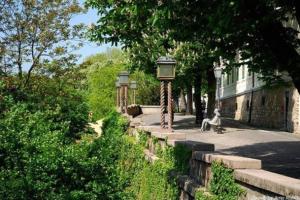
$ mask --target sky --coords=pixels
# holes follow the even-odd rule
[[[87,38],[86,40],[83,47],[79,49],[76,53],[77,54],[81,55],[78,61],[78,63],[80,63],[86,58],[91,55],[102,52],[105,52],[107,49],[113,47],[109,44],[104,44],[98,45],[94,42],[90,42]],[[96,23],[99,18],[95,9],[89,9],[87,13],[82,14],[74,16],[71,20],[70,22],[72,25],[82,23],[88,25],[92,23]],[[79,0],[80,4],[82,5],[84,4],[84,0]]]

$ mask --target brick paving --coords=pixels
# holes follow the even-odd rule
[[[223,119],[222,123],[225,129],[224,134],[217,134],[211,131],[204,132],[200,132],[200,127],[194,125],[195,120],[194,116],[175,115],[174,124],[174,132],[169,136],[179,136],[180,140],[197,141],[207,143],[211,143],[215,145],[215,150],[225,154],[238,155],[262,160],[263,168],[264,169],[291,177],[300,179],[300,137],[288,132],[273,130],[267,130],[256,128],[242,124],[230,119]],[[144,126],[159,128],[160,120],[159,114],[153,114],[137,116]]]

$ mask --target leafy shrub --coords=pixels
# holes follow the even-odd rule
[[[173,168],[173,164],[165,160],[158,160],[152,164],[146,163],[140,172],[134,177],[133,186],[133,190],[135,195],[135,199],[140,200],[156,199],[163,200],[167,200],[178,199],[178,189],[176,183],[174,179],[170,178],[170,172]]]
[[[108,52],[103,54],[98,54],[87,59],[82,65],[87,65],[88,71],[87,75],[88,85],[88,94],[87,96],[88,104],[94,116],[94,119],[98,119],[106,117],[110,112],[114,111],[116,103],[116,92],[115,83],[118,73],[123,70],[125,65],[124,56],[122,51],[117,49],[112,49],[112,52]]]
[[[177,145],[174,147],[167,146],[167,145],[163,148],[157,148],[159,146],[157,138],[151,138],[152,142],[155,144],[157,153],[158,153],[159,159],[153,163],[146,163],[140,172],[138,172],[134,179],[132,188],[134,192],[136,199],[144,200],[149,199],[178,199],[179,195],[179,191],[175,179],[174,175],[179,173],[183,174],[187,173],[189,166],[189,159],[191,155],[191,150],[187,149],[185,145]],[[142,147],[146,147],[147,141],[152,136],[148,136],[145,132],[139,132],[139,143]]]
[[[224,164],[216,162],[212,162],[212,172],[213,176],[211,181],[210,184],[210,191],[215,195],[215,199],[218,200],[235,200],[239,198],[244,192],[241,188],[236,182],[235,184],[235,180],[233,176],[233,170],[225,167]]]
[[[195,192],[195,200],[216,200],[216,197],[213,195],[209,193],[204,190],[201,189]]]
[[[160,159],[152,164],[145,160],[145,156],[143,151],[146,139],[144,138],[145,133],[140,133],[140,139],[138,144],[134,138],[124,134],[129,123],[117,114],[113,112],[103,121],[103,138],[98,142],[104,142],[96,146],[100,152],[106,151],[101,160],[106,164],[106,169],[109,169],[110,175],[110,183],[114,183],[114,187],[115,191],[112,190],[108,193],[112,193],[115,199],[119,198],[124,199],[145,200],[152,199],[169,200],[178,198],[178,189],[174,179],[170,177],[170,174],[176,167],[173,148],[167,148],[163,151]]]
[[[21,91],[25,97],[21,99],[9,95],[0,88],[2,101],[0,124],[0,199],[102,199],[177,199],[178,195],[177,187],[173,179],[170,179],[169,173],[176,165],[172,156],[174,152],[170,149],[163,151],[161,160],[152,165],[145,160],[142,145],[137,144],[135,140],[125,134],[129,122],[113,111],[106,117],[103,123],[103,132],[101,136],[93,141],[85,140],[80,136],[85,133],[87,107],[82,102],[82,97],[69,88],[64,90],[63,94],[50,95],[43,97],[35,97],[28,92]],[[80,140],[73,140],[74,135]]]
[[[61,98],[61,102],[52,99],[55,103],[41,98],[42,102],[26,102],[26,99],[19,99],[10,95],[3,86],[0,89],[0,95],[3,99],[2,104],[4,109],[1,111],[0,126],[0,199],[98,199],[87,187],[90,182],[94,181],[93,174],[94,168],[98,167],[88,155],[88,149],[89,145],[86,141],[77,145],[69,135],[76,125],[72,125],[72,121],[80,118],[76,114],[84,115],[85,107],[78,110],[73,109],[75,116],[70,116],[70,110],[63,110],[62,107],[69,106],[66,108],[72,109],[70,98],[56,97]],[[83,124],[76,130],[81,132],[84,131]],[[72,103],[74,108],[79,105],[74,101]],[[27,94],[27,100],[32,98]]]

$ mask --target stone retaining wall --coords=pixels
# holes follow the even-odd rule
[[[148,135],[148,149],[145,150],[145,156],[150,162],[154,162],[159,158],[156,156],[157,148],[164,148],[166,145],[175,146],[179,144],[183,144],[188,148],[192,150],[192,154],[190,158],[190,167],[189,174],[177,176],[177,181],[181,191],[180,200],[194,200],[196,191],[202,188],[207,188],[212,177],[211,169],[211,165],[213,161],[221,162],[229,168],[234,169],[234,177],[236,181],[246,192],[246,196],[242,197],[241,200],[266,199],[291,199],[300,200],[300,180],[267,171],[261,169],[262,164],[260,160],[237,156],[227,155],[223,155],[214,151],[214,145],[206,143],[190,141],[185,141],[181,135],[163,133],[152,127],[141,126],[137,119],[132,119],[129,133],[134,136],[137,136],[142,131]],[[156,144],[153,143],[153,138],[156,138]]]

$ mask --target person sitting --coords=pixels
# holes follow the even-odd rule
[[[221,118],[220,118],[221,116],[219,110],[217,108],[214,110],[215,116],[210,120],[209,118],[205,118],[202,122],[202,125],[200,131],[202,132],[206,130],[208,125],[212,125],[216,127],[216,130],[219,134],[221,130],[220,126],[221,124]]]

